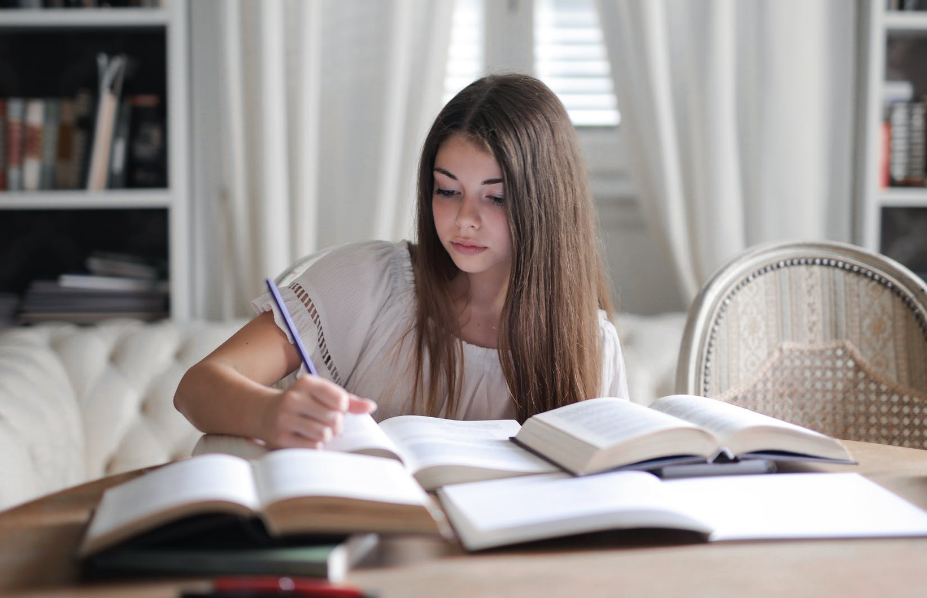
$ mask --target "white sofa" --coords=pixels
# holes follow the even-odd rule
[[[200,434],[173,408],[172,397],[184,371],[230,336],[243,322],[147,322],[116,320],[92,326],[53,324],[0,330],[0,510],[38,496],[105,475],[188,457]],[[646,404],[655,398],[672,392],[676,360],[684,319],[683,313],[649,317],[621,314],[617,320],[629,377],[629,387],[633,400]]]

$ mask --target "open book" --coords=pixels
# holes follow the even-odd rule
[[[559,471],[557,467],[509,441],[520,429],[516,420],[461,421],[422,416],[396,416],[377,424],[370,415],[345,415],[344,431],[324,446],[327,451],[352,453],[383,457],[400,461],[425,490],[431,490],[450,484]],[[267,452],[266,448],[253,441],[221,435],[204,435],[193,454],[214,452],[229,453],[248,458],[258,457]]]
[[[91,520],[79,549],[79,557],[86,557],[160,527],[199,516],[220,514],[240,517],[245,522],[258,518],[270,536],[322,533],[447,533],[446,521],[440,509],[404,469],[394,461],[358,455],[326,453],[305,449],[288,449],[273,452],[254,462],[230,455],[205,455],[170,464],[105,492]]]
[[[514,437],[515,442],[549,459],[574,474],[582,475],[633,465],[643,468],[669,464],[670,458],[715,460],[722,455],[726,458],[758,458],[776,460],[821,460],[845,463],[854,462],[846,449],[839,441],[814,431],[717,400],[689,395],[673,395],[656,400],[649,408],[617,398],[595,398],[555,409],[530,417]]]
[[[563,473],[456,485],[439,490],[438,496],[465,549],[478,550],[499,546],[597,531],[639,528],[667,528],[694,532],[708,541],[927,536],[927,513],[871,481],[854,473],[812,473],[716,477],[663,481],[648,472],[622,471],[575,478]]]

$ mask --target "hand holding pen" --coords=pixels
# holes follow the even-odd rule
[[[267,285],[281,314],[302,362],[310,374],[298,377],[295,383],[278,396],[267,413],[268,421],[262,422],[262,427],[266,430],[263,439],[274,448],[291,447],[318,448],[342,431],[344,413],[370,413],[377,408],[373,401],[354,396],[336,384],[319,376],[273,279],[267,279]]]

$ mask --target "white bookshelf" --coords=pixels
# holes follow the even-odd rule
[[[887,239],[882,238],[883,222],[891,209],[905,209],[922,210],[927,219],[927,187],[883,187],[881,179],[883,102],[883,89],[889,70],[900,70],[914,80],[915,97],[927,96],[927,61],[920,58],[927,54],[927,11],[888,11],[886,0],[862,0],[860,13],[861,33],[860,73],[861,127],[858,133],[861,141],[857,155],[860,166],[857,171],[858,209],[857,234],[862,245],[873,251],[887,253]],[[912,43],[923,47],[907,56],[891,54],[888,50],[890,44],[899,42]],[[927,239],[923,244],[927,252]]]
[[[101,191],[64,190],[23,192],[0,191],[0,215],[15,210],[64,211],[87,210],[130,210],[157,209],[166,211],[168,257],[171,291],[171,318],[190,319],[192,311],[190,268],[190,238],[189,99],[188,0],[162,0],[163,6],[155,8],[41,9],[0,9],[0,35],[27,35],[32,31],[42,35],[58,32],[64,34],[101,33],[132,36],[133,31],[163,33],[165,52],[165,97],[167,117],[166,130],[168,142],[167,167],[167,187],[152,189],[120,189]],[[11,56],[3,60],[16,61],[17,57]]]

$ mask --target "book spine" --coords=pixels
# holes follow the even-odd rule
[[[125,188],[126,171],[131,113],[131,107],[129,102],[123,101],[119,107],[111,151],[109,172],[107,184],[107,188]]]
[[[45,102],[45,116],[43,124],[43,130],[41,152],[40,177],[40,189],[47,190],[55,188],[57,152],[60,117],[61,101],[56,98],[47,98]]]
[[[107,168],[113,128],[113,123],[116,107],[116,99],[112,94],[106,93],[99,98],[93,137],[93,141],[88,172],[87,190],[101,190],[105,188]]]
[[[9,98],[7,107],[8,111],[7,125],[7,164],[7,188],[12,191],[18,191],[23,189],[23,173],[22,169],[25,107],[25,100],[21,98]]]
[[[890,170],[891,136],[891,124],[885,119],[881,125],[881,139],[879,171],[879,177],[880,187],[884,189],[889,187],[891,183]]]
[[[58,129],[58,142],[56,150],[56,162],[54,188],[59,189],[72,189],[78,187],[75,180],[73,165],[75,113],[75,101],[70,98],[63,98],[60,104],[60,119]]]
[[[927,128],[925,122],[927,104],[919,101],[910,103],[909,108],[909,144],[908,167],[905,183],[908,186],[924,186],[927,181]]]
[[[891,104],[889,108],[889,120],[891,128],[890,175],[892,186],[903,186],[908,171],[909,107],[907,102],[899,101]]]
[[[93,114],[94,99],[91,90],[83,87],[78,92],[75,98],[75,126],[73,136],[73,148],[71,165],[72,185],[68,188],[86,188],[90,151],[94,127]]]
[[[146,94],[131,96],[132,110],[127,182],[127,186],[135,188],[161,188],[167,185],[165,118],[162,109],[161,99],[158,95]]]
[[[8,144],[7,137],[7,108],[8,102],[6,98],[0,98],[0,192],[7,190],[7,148]]]
[[[24,129],[23,176],[23,188],[27,191],[34,191],[39,189],[40,181],[40,173],[42,154],[42,141],[45,106],[44,100],[36,98],[27,100]]]
[[[91,155],[87,186],[88,190],[103,190],[106,186],[110,161],[110,156],[126,62],[127,58],[123,55],[111,57],[101,53],[98,57],[99,80],[99,94],[93,145]]]

